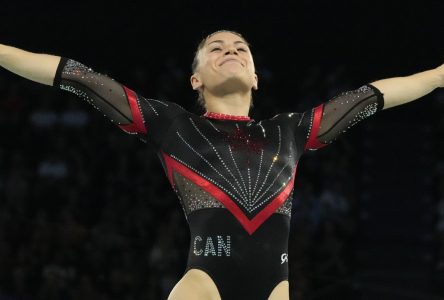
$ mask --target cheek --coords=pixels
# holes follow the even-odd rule
[[[252,72],[255,72],[255,66],[254,61],[251,55],[250,56],[249,60],[249,64],[250,68],[254,71]]]
[[[214,63],[214,61],[210,58],[207,57],[202,61],[201,66],[200,72],[206,76],[206,77],[210,77],[216,73],[217,73],[217,70],[215,70]]]
[[[206,67],[211,64],[211,61],[214,60],[214,57],[212,57],[211,53],[208,53],[200,52],[199,57],[199,61],[201,66]]]

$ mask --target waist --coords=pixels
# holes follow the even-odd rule
[[[275,269],[277,273],[283,274],[288,272],[288,241],[290,222],[290,218],[282,214],[274,214],[269,218],[252,234],[248,233],[245,229],[231,213],[225,209],[206,209],[197,211],[189,215],[188,222],[190,226],[191,236],[188,260],[188,269],[194,266],[207,267],[212,265],[216,268],[246,268],[254,272],[264,269]]]

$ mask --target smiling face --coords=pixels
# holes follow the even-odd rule
[[[195,62],[193,65],[194,73],[191,77],[191,83],[194,90],[198,90],[202,94],[204,91],[209,92],[216,96],[223,96],[227,94],[241,92],[249,92],[253,89],[257,89],[257,79],[253,59],[247,43],[242,37],[234,33],[227,31],[222,31],[211,35],[205,39],[202,47],[198,51]]]

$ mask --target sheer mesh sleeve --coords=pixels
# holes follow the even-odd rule
[[[358,123],[374,114],[378,111],[383,109],[384,103],[383,95],[377,88],[371,85],[365,85],[356,90],[346,92],[318,106],[303,113],[290,113],[277,115],[283,120],[291,126],[297,143],[301,150],[315,150],[323,147],[333,142],[342,134]]]
[[[76,61],[66,58],[62,58],[57,70],[53,86],[71,92],[85,100],[101,112],[124,131],[128,133],[138,135],[144,142],[151,134],[156,142],[159,143],[162,135],[177,115],[186,112],[183,108],[176,104],[171,102],[152,99],[147,99],[137,94],[133,91],[109,77],[95,72],[90,68]]]
[[[360,88],[353,91],[346,92],[312,109],[310,113],[305,115],[310,115],[310,119],[306,118],[301,122],[307,129],[307,140],[304,148],[310,150],[315,150],[333,142],[343,133],[358,123],[374,114],[378,111],[383,109],[384,102],[382,93],[375,87],[371,85],[365,85]]]

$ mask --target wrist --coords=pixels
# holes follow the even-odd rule
[[[436,71],[438,78],[439,76],[439,86],[437,87],[444,87],[444,64],[443,64],[434,70]]]

